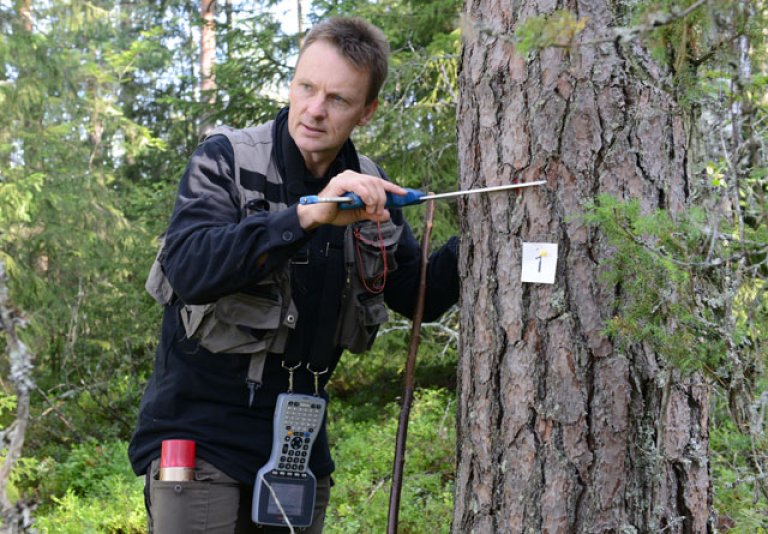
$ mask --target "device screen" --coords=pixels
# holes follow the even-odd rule
[[[302,514],[304,502],[304,487],[301,485],[272,482],[271,486],[278,498],[283,509],[287,515],[298,515]],[[282,516],[280,510],[270,491],[269,493],[269,499],[267,507],[267,513],[273,515]]]

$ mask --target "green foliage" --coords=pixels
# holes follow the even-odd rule
[[[768,295],[762,275],[768,232],[764,225],[735,227],[709,213],[693,208],[673,216],[661,210],[643,214],[638,201],[621,202],[604,194],[587,207],[586,221],[598,226],[609,242],[612,254],[606,265],[602,281],[618,289],[617,307],[606,329],[619,345],[641,343],[686,373],[699,371],[713,388],[710,428],[710,449],[716,511],[723,525],[738,526],[739,532],[755,532],[768,526],[768,485],[763,474],[768,458],[768,438],[763,430],[768,399],[764,371],[768,358],[764,342],[768,318]],[[710,177],[717,188],[726,177],[710,168]]]
[[[241,13],[237,25],[223,35],[227,55],[216,67],[217,94],[215,104],[191,104],[190,111],[197,116],[204,116],[213,123],[221,122],[237,127],[252,126],[273,118],[277,109],[286,105],[286,88],[292,72],[291,65],[298,51],[298,37],[284,32],[276,14],[268,9],[273,2],[268,2],[256,8],[249,6],[247,13]]]
[[[718,9],[715,4],[695,10],[686,17],[678,18],[677,15],[693,4],[696,0],[662,0],[651,3],[643,2],[634,4],[627,20],[632,26],[652,29],[647,41],[651,46],[651,51],[656,60],[665,65],[669,66],[671,71],[678,73],[687,66],[691,59],[699,55],[706,44],[706,37],[713,24],[713,17]],[[721,6],[729,2],[720,2]]]
[[[753,92],[740,84],[765,86],[759,74],[743,80],[740,71],[743,67],[738,50],[740,39],[748,39],[751,60],[756,66],[764,62],[766,36],[763,31],[766,25],[766,12],[751,2],[732,0],[704,3],[693,9],[696,0],[656,0],[652,2],[629,2],[619,22],[627,26],[632,39],[639,39],[669,76],[668,88],[673,90],[679,104],[689,110],[706,109],[717,114],[719,109],[727,109],[729,105],[722,106],[722,98],[734,89],[740,94],[739,98],[749,95],[756,96],[765,92],[760,90]],[[714,81],[725,91],[713,91],[711,86]],[[638,68],[635,72],[642,77],[644,69]]]
[[[37,531],[43,534],[142,534],[146,532],[146,517],[140,483],[137,478],[131,482],[121,479],[115,478],[110,481],[109,493],[103,496],[82,498],[69,491],[62,497],[52,499],[58,507],[49,514],[39,515],[36,521]]]
[[[401,388],[401,373],[407,345],[400,329],[384,334],[371,353],[363,355],[346,354],[329,387],[333,399],[329,414],[329,432],[337,468],[326,530],[330,532],[379,532],[386,523],[390,483]],[[60,462],[48,457],[25,470],[21,480],[22,487],[33,488],[44,505],[36,516],[39,532],[144,532],[143,481],[133,475],[127,461],[125,442],[89,442],[74,446]],[[401,532],[448,532],[452,507],[455,436],[455,399],[453,394],[440,386],[455,370],[455,347],[440,329],[426,327],[419,359],[417,380],[424,388],[417,391],[411,411],[400,517]]]
[[[113,477],[135,478],[128,464],[125,453],[127,444],[121,441],[115,441],[100,443],[94,440],[89,440],[71,448],[65,458],[59,461],[53,458],[45,458],[41,461],[34,479],[30,481],[40,493],[56,496],[62,496],[68,492],[81,497],[96,496],[103,491]]]
[[[105,533],[142,533],[146,531],[146,520],[143,497],[143,480],[132,473],[128,464],[126,452],[127,444],[119,441],[100,444],[93,440],[84,444],[75,446],[67,458],[59,463],[49,459],[41,463],[37,475],[38,490],[45,499],[46,504],[36,515],[36,527],[40,533],[60,534]]]
[[[329,429],[337,469],[326,531],[335,533],[378,532],[386,525],[399,404],[390,403],[361,412],[358,404],[338,403],[333,406],[329,416]],[[449,532],[453,497],[453,482],[455,434],[453,415],[455,409],[453,396],[444,390],[421,390],[415,397],[408,430],[408,441],[400,513],[400,532]]]
[[[135,476],[128,465],[125,442],[98,443],[91,441],[75,447],[61,463],[48,459],[26,469],[25,485],[34,486],[44,505],[37,513],[35,527],[42,533],[144,533],[146,521],[143,498],[143,479]],[[361,403],[357,400],[334,402],[329,413],[329,434],[332,438],[337,471],[326,523],[326,532],[378,532],[386,525],[393,455],[399,405],[395,402]],[[443,389],[418,390],[411,411],[400,517],[401,532],[448,532],[452,507],[455,434],[454,423],[455,401],[453,394]]]
[[[134,270],[138,260],[149,266],[152,252],[151,242],[142,229],[129,225],[117,206],[119,201],[105,179],[45,176],[45,186],[37,189],[24,210],[16,211],[23,217],[5,216],[6,230],[0,241],[4,253],[9,259],[10,286],[17,306],[32,313],[30,325],[23,334],[37,358],[38,370],[36,380],[43,394],[50,398],[64,393],[77,401],[68,405],[75,411],[65,418],[77,418],[85,425],[79,428],[89,435],[108,435],[122,421],[121,432],[126,433],[132,425],[125,415],[114,417],[114,412],[125,406],[126,399],[115,402],[110,396],[117,391],[111,384],[121,382],[137,372],[134,356],[148,354],[154,333],[141,323],[160,314],[141,293],[142,280]],[[31,434],[67,431],[58,424],[34,428]],[[84,412],[78,409],[78,403],[91,399],[82,406],[101,404],[101,410]],[[129,392],[128,405],[135,404],[137,391],[124,388],[123,392]],[[44,409],[38,396],[34,402],[38,409]],[[43,443],[44,439],[35,439],[30,443]],[[6,187],[0,183],[0,196]],[[21,176],[19,184],[27,181]]]
[[[24,456],[15,469],[9,497],[39,501],[36,526],[40,532],[144,532],[142,482],[132,474],[125,458],[125,440],[133,427],[138,400],[152,361],[161,310],[143,293],[143,282],[171,209],[178,179],[205,120],[243,126],[265,120],[283,104],[299,38],[281,29],[271,1],[258,5],[231,2],[231,25],[219,16],[216,104],[208,105],[198,95],[196,29],[198,4],[173,0],[160,3],[68,2],[33,3],[34,28],[27,30],[13,3],[0,6],[0,226],[0,255],[10,272],[12,298],[30,320],[23,339],[37,356],[32,420]],[[721,134],[701,150],[710,158],[705,188],[693,182],[693,198],[734,199],[744,218],[713,220],[711,209],[674,215],[641,212],[638,205],[600,197],[587,217],[607,234],[615,251],[604,282],[618,286],[621,296],[608,330],[621,343],[645,343],[686,371],[703,370],[718,386],[711,431],[712,466],[717,513],[732,518],[744,532],[765,528],[765,484],[755,474],[766,466],[764,434],[748,434],[733,416],[733,384],[744,381],[751,407],[764,389],[766,318],[766,174],[763,158],[766,77],[759,67],[750,78],[741,77],[733,54],[737,37],[748,36],[754,66],[765,65],[765,10],[748,10],[750,2],[711,2],[686,17],[675,17],[694,1],[631,2],[616,11],[616,24],[651,29],[637,35],[672,72],[678,101],[715,113],[719,121],[711,130],[740,141],[720,154]],[[441,192],[455,189],[458,181],[455,138],[461,32],[457,27],[460,0],[318,0],[310,4],[312,22],[331,14],[359,14],[383,28],[392,43],[391,71],[375,120],[354,139],[361,151],[374,157],[398,184]],[[369,355],[346,355],[332,382],[331,429],[338,468],[327,529],[333,532],[381,531],[385,520],[397,406],[409,324],[395,318]],[[411,419],[401,522],[403,532],[446,531],[449,522],[453,482],[453,389],[455,378],[455,317],[423,334],[416,379],[420,389]],[[514,38],[518,52],[530,55],[545,46],[572,46],[586,22],[565,10],[519,23]],[[437,245],[458,229],[453,203],[438,203],[433,241]],[[10,423],[15,402],[0,388],[0,424]],[[423,206],[405,212],[418,233]],[[708,225],[724,236],[713,240]]]
[[[328,386],[329,391],[335,396],[359,405],[362,411],[367,404],[373,411],[379,406],[396,400],[402,391],[402,376],[406,363],[412,323],[400,316],[394,316],[384,327],[378,337],[372,351],[362,354],[345,353]],[[423,325],[415,374],[415,385],[423,388],[454,389],[456,374],[458,327],[458,310],[454,309],[442,316],[440,323]]]
[[[15,410],[16,406],[17,399],[16,395],[9,395],[0,393],[0,417],[5,417],[8,412]],[[3,425],[4,428],[6,425]]]
[[[738,532],[757,532],[768,527],[768,482],[760,471],[756,469],[754,461],[756,455],[762,457],[763,463],[768,452],[768,439],[765,435],[755,436],[743,433],[728,414],[727,400],[721,395],[717,395],[714,402],[711,426],[710,439],[712,474],[714,485],[714,508],[719,516],[730,524],[738,525]],[[766,391],[768,384],[762,383],[760,390]]]
[[[134,209],[138,196],[145,205],[158,199],[146,193],[130,196],[141,187],[124,180],[121,166],[125,162],[164,150],[167,145],[146,126],[129,119],[133,102],[126,82],[162,60],[162,46],[153,43],[159,31],[134,31],[135,41],[124,40],[131,32],[118,36],[129,15],[109,4],[81,4],[53,3],[35,6],[33,30],[28,30],[14,12],[4,13],[3,19],[12,21],[0,44],[0,56],[10,79],[0,85],[0,98],[6,110],[0,125],[0,251],[9,271],[11,299],[28,314],[29,326],[21,335],[36,357],[35,381],[38,386],[32,401],[33,416],[40,416],[45,423],[32,425],[26,442],[28,451],[57,446],[81,436],[126,436],[131,429],[142,378],[151,357],[159,311],[142,292],[143,276],[154,254],[155,217],[152,209]],[[158,190],[151,185],[143,188],[150,192]]]
[[[228,26],[221,11],[217,26],[216,103],[202,105],[196,78],[197,45],[194,33],[199,22],[196,4],[172,0],[161,5],[57,2],[33,5],[33,25],[29,30],[13,4],[0,7],[0,100],[5,111],[0,122],[0,254],[9,270],[11,298],[30,320],[23,339],[36,355],[32,412],[23,459],[17,464],[10,496],[40,502],[37,527],[42,532],[139,532],[144,528],[140,486],[129,470],[121,444],[133,429],[138,401],[152,363],[161,310],[143,293],[143,281],[155,253],[156,238],[167,225],[179,176],[198,140],[198,128],[205,120],[243,126],[269,119],[283,102],[299,37],[285,33],[270,9],[276,2],[253,4],[232,3]],[[454,29],[459,0],[429,2],[317,3],[311,7],[318,14],[329,9],[368,16],[384,27],[394,45],[392,76],[382,97],[381,120],[357,141],[362,150],[376,157],[398,183],[441,191],[456,188],[455,107],[459,33]],[[419,381],[441,386],[453,384],[452,358],[441,356],[419,370]],[[381,405],[393,402],[399,392],[400,366],[380,365]],[[450,204],[443,205],[433,241],[438,243],[455,231]],[[339,374],[338,393],[352,401],[356,385],[353,371]],[[381,345],[404,353],[403,331],[385,336]],[[392,362],[383,351],[365,361]],[[433,353],[442,353],[442,339],[435,334]],[[1,421],[10,422],[13,414],[4,412]],[[426,334],[425,348],[433,343]]]
[[[326,524],[326,532],[350,533],[383,531],[387,518],[394,448],[402,391],[402,375],[406,361],[411,323],[395,316],[378,338],[371,352],[359,355],[345,354],[328,387],[332,400],[329,410],[329,436],[337,469]],[[423,325],[414,381],[418,387],[410,413],[399,523],[401,532],[449,532],[453,501],[455,434],[455,382],[457,313],[449,313],[436,325]]]
[[[722,261],[714,258],[708,261],[706,256],[709,240],[705,230],[704,213],[695,209],[676,215],[674,220],[667,211],[657,210],[649,214],[642,214],[639,200],[621,202],[608,195],[602,195],[594,202],[587,205],[584,220],[599,227],[612,247],[612,253],[602,277],[607,284],[621,288],[620,302],[606,328],[608,334],[625,343],[647,343],[654,351],[685,371],[703,370],[713,374],[726,360],[726,348],[720,323],[723,318],[722,305],[710,301],[703,307],[702,295],[710,292],[711,285],[720,283],[721,273],[716,270]]]

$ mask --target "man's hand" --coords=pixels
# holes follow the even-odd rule
[[[317,196],[341,196],[349,191],[358,195],[365,205],[365,208],[345,210],[340,210],[337,203],[322,203],[296,206],[300,224],[305,229],[310,230],[324,224],[330,224],[338,226],[344,226],[360,220],[370,220],[380,222],[388,220],[390,216],[389,211],[385,208],[387,192],[399,195],[406,195],[406,190],[392,183],[378,177],[358,173],[348,170],[334,177]]]

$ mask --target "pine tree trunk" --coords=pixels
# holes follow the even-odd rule
[[[621,288],[608,285],[599,276],[611,251],[598,232],[576,218],[585,203],[602,193],[639,200],[645,209],[681,210],[687,205],[691,175],[687,165],[686,127],[674,97],[662,89],[664,72],[635,44],[620,45],[609,37],[610,26],[619,16],[615,1],[579,0],[574,14],[588,23],[572,48],[550,47],[525,59],[515,54],[511,33],[527,17],[553,11],[559,4],[550,0],[469,0],[460,78],[459,143],[461,189],[545,179],[547,186],[522,190],[518,195],[499,194],[469,197],[462,205],[462,293],[456,498],[453,531],[457,533],[544,532],[706,532],[709,528],[711,489],[708,468],[708,388],[692,379],[683,379],[645,346],[621,351],[602,331],[623,296]],[[520,283],[522,242],[548,242],[560,245],[554,285]]]
[[[216,0],[201,0],[200,11],[201,18],[203,22],[201,29],[200,54],[200,80],[201,100],[210,104],[215,103],[215,94],[216,84],[214,72],[216,49],[215,16],[216,12]],[[205,136],[213,127],[206,115],[203,115],[200,131],[201,136]]]
[[[26,32],[31,32],[33,29],[33,21],[31,7],[31,0],[18,0],[16,3],[16,7],[19,17],[21,21],[21,25]]]
[[[20,159],[26,169],[32,172],[41,169],[39,140],[37,136],[43,129],[43,107],[29,106],[22,120],[21,131],[21,144]],[[31,0],[17,0],[16,5],[18,24],[17,30],[22,36],[30,37],[34,29],[34,22]],[[16,84],[30,76],[30,70],[28,66],[20,64]]]

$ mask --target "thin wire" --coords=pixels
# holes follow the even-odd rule
[[[267,481],[264,477],[263,472],[260,476],[261,480],[266,486],[275,502],[282,515],[291,534],[295,534],[295,531],[286,512],[285,511],[272,487]]]

